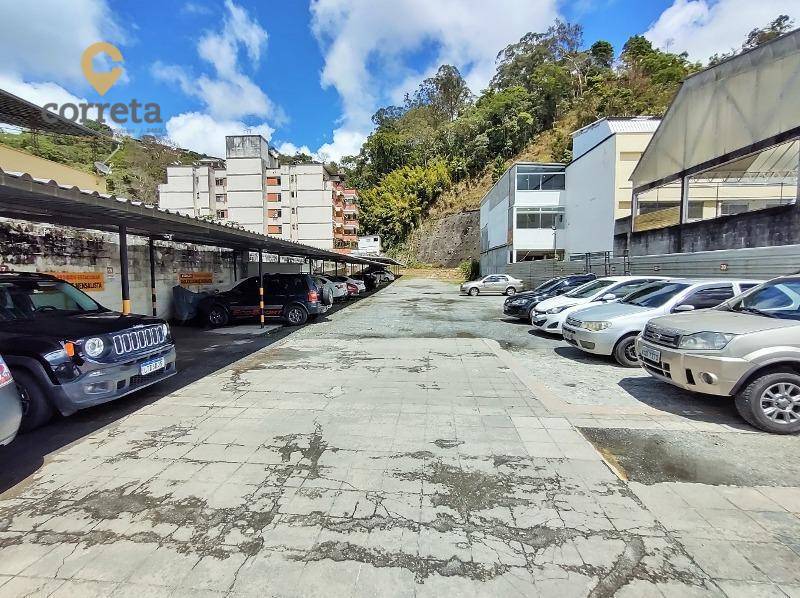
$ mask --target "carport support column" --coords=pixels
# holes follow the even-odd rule
[[[121,281],[122,307],[122,312],[125,316],[131,313],[131,307],[129,283],[129,269],[128,258],[127,235],[127,229],[125,225],[119,225],[119,249],[120,259]]]
[[[149,263],[150,273],[151,291],[152,313],[153,317],[157,316],[157,293],[156,286],[155,263],[155,257],[154,242],[153,238],[148,238]]]
[[[263,329],[265,321],[264,310],[264,299],[263,276],[263,266],[262,249],[259,248],[258,253],[258,266],[259,288],[259,310],[260,328]]]

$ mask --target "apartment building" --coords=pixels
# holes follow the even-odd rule
[[[226,160],[205,161],[189,166],[170,166],[167,170],[167,182],[159,186],[159,205],[163,208],[195,216],[211,216],[223,222],[235,223],[249,230],[325,249],[348,253],[357,246],[358,224],[357,193],[344,185],[343,176],[321,163],[280,164],[277,155],[264,138],[258,135],[226,136]]]
[[[200,217],[227,218],[226,174],[223,160],[202,160],[196,165],[173,165],[167,167],[167,183],[159,185],[159,207],[183,214]]]

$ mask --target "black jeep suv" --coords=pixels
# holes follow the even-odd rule
[[[68,283],[50,275],[33,273],[0,273],[0,351],[7,363],[19,388],[23,406],[22,430],[31,429],[46,423],[56,410],[63,415],[69,415],[80,409],[114,400],[174,375],[176,354],[168,325],[161,319],[139,315],[125,315],[104,308],[83,292]]]
[[[281,318],[290,325],[300,325],[326,312],[334,301],[330,289],[323,289],[318,287],[311,276],[307,274],[264,274],[263,279],[265,317]],[[199,302],[198,309],[204,321],[214,327],[224,326],[234,319],[259,318],[259,294],[258,275],[244,279],[230,290],[210,295]]]

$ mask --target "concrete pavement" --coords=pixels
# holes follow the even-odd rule
[[[0,496],[0,596],[500,596],[800,596],[800,490],[791,485],[709,485],[672,478],[659,482],[628,480],[624,461],[594,447],[582,430],[619,430],[626,421],[671,433],[698,420],[677,410],[652,413],[650,404],[624,406],[568,400],[557,391],[556,367],[548,366],[548,380],[537,378],[535,352],[558,348],[558,341],[533,341],[497,316],[497,298],[459,298],[453,284],[403,278],[377,294],[148,405],[54,453],[35,474]],[[750,436],[731,419],[719,430],[738,436]],[[713,406],[703,416],[728,417],[723,407]]]

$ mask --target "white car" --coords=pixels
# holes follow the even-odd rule
[[[466,294],[472,296],[476,296],[482,293],[498,293],[510,296],[515,294],[520,291],[524,290],[524,283],[520,280],[504,274],[496,274],[492,275],[488,275],[480,279],[463,283],[460,287],[460,294]]]
[[[601,355],[613,355],[617,362],[626,367],[639,367],[635,344],[636,338],[652,318],[673,313],[692,311],[714,307],[760,283],[753,281],[668,279],[649,284],[613,303],[580,308],[567,317],[562,327],[563,339],[586,352]]]
[[[347,287],[346,283],[335,281],[323,276],[313,276],[318,285],[331,289],[334,300],[348,297],[347,296]]]
[[[544,300],[536,305],[532,319],[532,323],[535,329],[548,334],[561,334],[563,323],[569,315],[583,307],[615,301],[629,294],[646,284],[665,279],[665,277],[649,276],[612,276],[591,281],[563,295]]]
[[[333,276],[329,277],[331,281],[355,285],[357,289],[359,294],[366,292],[366,286],[364,280],[355,279],[345,276],[338,275],[340,276]]]

